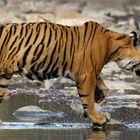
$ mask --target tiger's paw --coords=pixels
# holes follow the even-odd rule
[[[91,116],[90,114],[89,116],[94,126],[103,126],[108,122],[110,121],[111,117],[111,115],[109,113],[105,112],[103,113],[94,114]]]

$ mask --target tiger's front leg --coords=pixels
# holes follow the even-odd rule
[[[11,96],[10,95],[7,90],[10,80],[12,76],[11,74],[7,74],[0,76],[0,103],[1,103],[3,99],[7,99]]]
[[[99,76],[97,80],[97,82],[95,90],[95,94],[94,98],[96,103],[101,103],[105,98],[106,96],[107,98],[109,90],[100,76]]]
[[[77,86],[79,95],[81,99],[81,102],[83,106],[83,108],[86,114],[90,119],[94,125],[104,125],[109,119],[110,121],[110,117],[109,113],[106,112],[102,113],[98,113],[96,112],[95,105],[94,106],[95,101],[93,97],[94,97],[95,93],[96,79],[96,75],[93,75],[93,73],[89,73],[87,74],[81,75],[77,81]]]

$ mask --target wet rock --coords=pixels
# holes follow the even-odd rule
[[[122,130],[127,128],[127,126],[126,126],[121,122],[117,120],[111,119],[111,121],[106,124],[103,128],[105,130]]]
[[[28,112],[32,111],[39,112],[45,112],[47,110],[44,110],[37,106],[29,105],[31,106],[27,106],[20,108],[19,109],[15,111],[15,113],[20,111],[24,111]]]
[[[27,106],[17,109],[13,114],[17,119],[21,121],[36,122],[43,120],[47,118],[52,118],[50,117],[54,118],[53,117],[59,118],[63,118],[64,117],[64,113],[63,112],[55,111],[46,110],[39,108],[41,107],[31,105],[29,106]]]

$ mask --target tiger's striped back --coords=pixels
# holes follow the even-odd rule
[[[25,73],[28,78],[33,79],[37,79],[41,80],[52,77],[56,77],[62,75],[74,79],[76,74],[78,74],[83,66],[82,58],[85,58],[85,49],[90,48],[94,38],[95,32],[97,28],[98,24],[92,22],[88,22],[81,26],[72,26],[74,27],[60,25],[51,23],[34,23],[10,24],[4,25],[0,27],[1,32],[0,37],[1,46],[0,53],[0,63],[1,68],[0,72],[3,73],[3,72],[14,73],[19,71]]]

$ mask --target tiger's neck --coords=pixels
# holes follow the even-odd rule
[[[124,49],[128,47],[130,45],[131,41],[131,39],[129,35],[121,33],[114,32],[110,32],[109,34],[110,40],[108,41],[110,41],[109,45],[109,49],[108,58],[107,62],[113,61],[117,61],[117,60],[122,58],[123,56],[123,52],[125,51]]]

